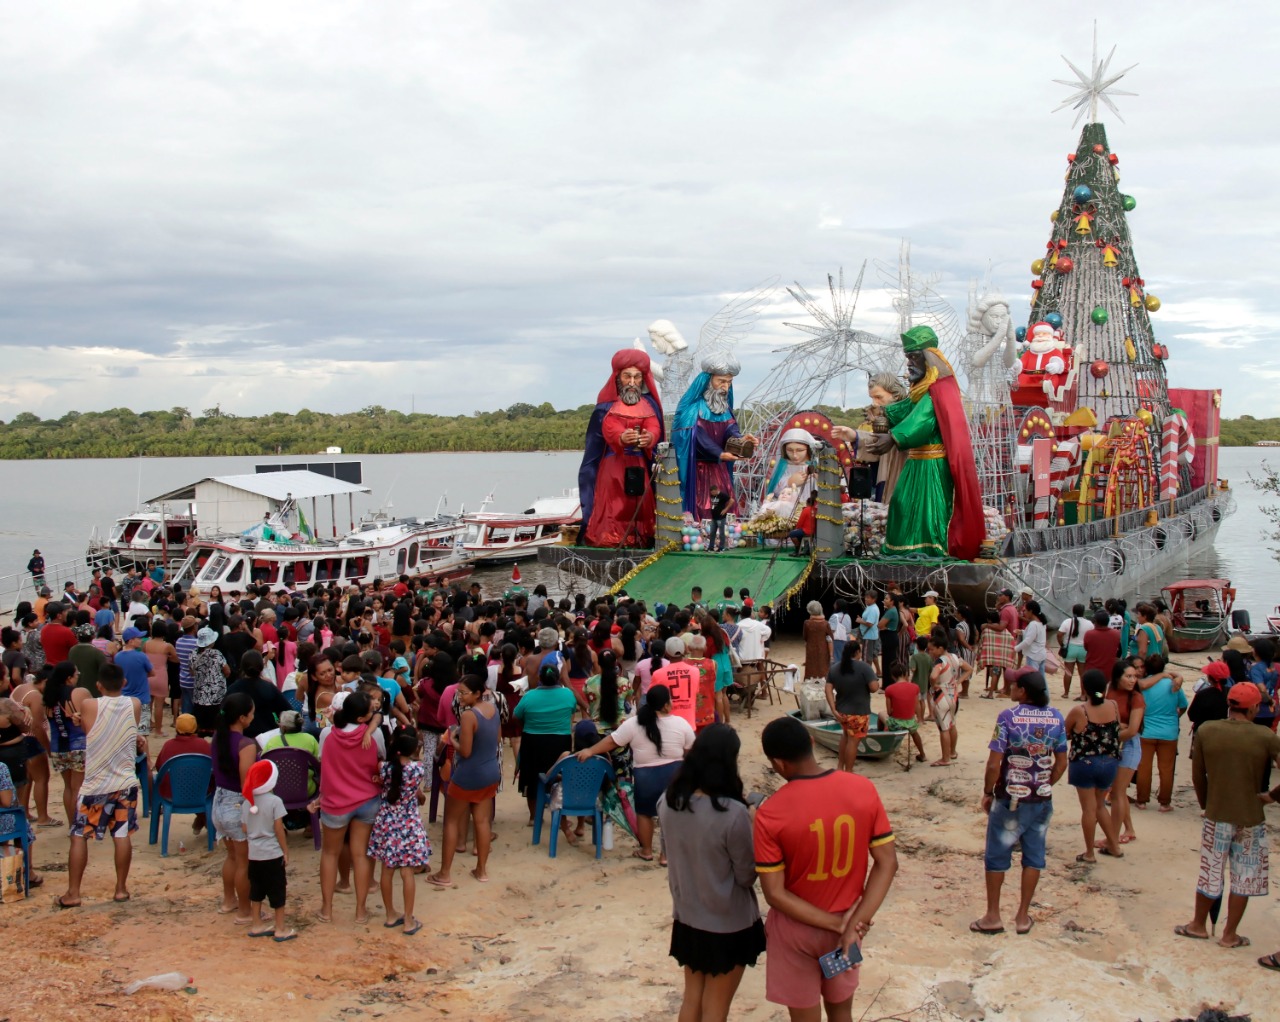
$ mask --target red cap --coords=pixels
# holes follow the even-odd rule
[[[1224,681],[1230,677],[1230,668],[1222,661],[1212,661],[1203,668],[1204,676],[1213,680]]]
[[[1262,700],[1261,692],[1257,685],[1250,681],[1234,684],[1227,694],[1228,704],[1236,709],[1246,710],[1258,706]]]

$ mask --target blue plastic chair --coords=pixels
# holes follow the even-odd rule
[[[286,811],[306,810],[312,800],[310,789],[312,781],[318,786],[321,769],[320,761],[304,750],[287,746],[270,750],[262,757],[276,765],[278,776],[274,793],[283,803]],[[322,840],[318,812],[309,812],[310,823],[315,850],[320,851]]]
[[[163,828],[161,842],[161,855],[166,858],[170,821],[175,814],[205,814],[208,839],[208,849],[212,851],[216,842],[215,828],[212,821],[212,757],[191,753],[176,756],[165,762],[155,778],[155,798],[151,820],[149,844],[155,845],[163,816]],[[165,778],[169,781],[171,797],[160,796],[160,785]]]
[[[23,884],[25,893],[30,896],[31,848],[34,838],[25,810],[20,805],[16,804],[7,808],[0,808],[0,842],[17,841],[23,852]]]
[[[535,813],[533,844],[540,844],[542,818],[552,784],[558,780],[562,788],[562,807],[552,811],[550,823],[549,857],[556,858],[561,816],[592,816],[592,833],[597,859],[601,858],[603,847],[603,814],[598,800],[605,779],[615,780],[614,766],[604,757],[596,756],[581,764],[573,755],[559,761],[547,774],[541,774]]]
[[[141,816],[146,817],[151,814],[152,803],[154,799],[148,756],[144,751],[135,757],[135,773],[139,782],[141,811]]]

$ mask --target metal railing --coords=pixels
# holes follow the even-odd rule
[[[91,571],[84,558],[80,557],[54,563],[46,563],[43,585],[48,586],[53,597],[57,598],[68,581],[76,583],[77,589],[87,586],[91,577]],[[38,594],[37,587],[31,572],[23,571],[0,577],[0,615],[11,615],[20,601],[34,601]]]
[[[1019,529],[1006,535],[999,554],[1004,558],[1029,556],[1038,553],[1066,550],[1104,541],[1142,527],[1153,510],[1159,520],[1183,514],[1196,505],[1208,501],[1216,490],[1214,486],[1207,485],[1175,499],[1128,512],[1114,518],[1106,518],[1077,524],[1040,529]]]

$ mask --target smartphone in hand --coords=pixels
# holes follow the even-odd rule
[[[843,947],[838,947],[833,951],[819,958],[819,963],[825,978],[830,979],[858,965],[862,960],[860,949],[856,944],[849,948],[847,956]]]

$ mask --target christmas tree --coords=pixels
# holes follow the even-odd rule
[[[1159,447],[1158,431],[1169,410],[1163,348],[1154,337],[1149,314],[1160,307],[1159,299],[1147,292],[1134,251],[1127,218],[1137,203],[1119,190],[1118,157],[1110,150],[1102,123],[1085,124],[1076,151],[1070,155],[1061,205],[1051,216],[1054,225],[1043,257],[1033,261],[1032,270],[1040,275],[1033,285],[1031,324],[1044,320],[1061,330],[1063,343],[1072,349],[1075,374],[1058,397],[1050,399],[1050,408],[1064,412],[1089,407],[1101,426],[1113,418],[1140,417],[1152,431],[1153,446]]]

